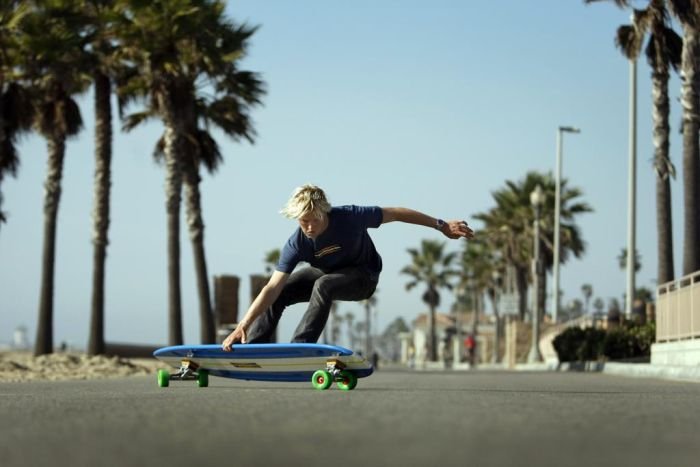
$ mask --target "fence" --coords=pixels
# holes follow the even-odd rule
[[[681,278],[664,284],[657,287],[656,318],[656,342],[666,342],[693,339],[700,339],[700,270]]]

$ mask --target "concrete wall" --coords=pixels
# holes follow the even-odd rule
[[[700,365],[700,339],[692,339],[683,341],[658,343],[652,344],[651,355],[651,365],[657,365],[682,366],[693,366]]]

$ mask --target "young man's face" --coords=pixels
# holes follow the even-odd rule
[[[314,239],[318,237],[323,232],[327,226],[326,219],[328,218],[324,215],[318,218],[314,212],[309,212],[298,218],[298,221],[303,233],[309,238]]]

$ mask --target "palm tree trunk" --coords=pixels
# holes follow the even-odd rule
[[[165,182],[166,200],[167,230],[168,282],[168,311],[169,323],[168,327],[169,345],[178,345],[183,343],[182,317],[180,271],[180,246],[179,242],[180,230],[180,212],[183,170],[181,137],[184,133],[184,126],[178,121],[173,96],[160,95],[159,107],[162,111],[165,128],[164,137],[164,149],[166,178]]]
[[[520,320],[524,322],[525,315],[527,311],[527,292],[528,288],[527,279],[527,269],[519,266],[514,266],[515,272],[515,278],[516,286],[518,294],[519,314]]]
[[[662,284],[673,280],[674,274],[671,195],[670,176],[671,164],[669,154],[669,136],[670,132],[669,119],[670,108],[668,94],[668,84],[669,76],[667,71],[652,73],[653,117],[656,179],[656,209],[658,242],[657,247],[658,262],[657,283]]]
[[[194,262],[198,291],[200,314],[200,338],[202,343],[213,343],[215,339],[215,333],[209,285],[204,243],[204,226],[201,208],[201,196],[199,188],[200,178],[197,167],[193,164],[188,164],[184,179],[186,215],[194,257]]]
[[[367,359],[371,358],[371,309],[369,305],[365,304],[366,324],[365,355]]]
[[[683,171],[684,193],[684,240],[683,275],[689,274],[700,269],[700,199],[700,169],[699,164],[700,155],[698,139],[700,103],[700,76],[698,62],[700,58],[700,32],[694,29],[692,25],[684,24],[684,41],[682,54],[681,87],[681,102],[683,109]]]
[[[499,363],[500,359],[499,357],[500,337],[500,321],[501,323],[500,315],[500,311],[498,306],[497,293],[498,293],[496,288],[488,288],[488,295],[491,301],[493,309],[495,319],[495,323],[493,344],[494,348],[491,363]]]
[[[657,257],[658,261],[657,284],[663,284],[673,280],[673,230],[671,206],[671,188],[670,173],[671,163],[669,155],[669,139],[670,129],[668,121],[670,110],[668,95],[668,71],[652,73],[652,96],[653,100],[652,117],[654,128],[654,164],[656,171],[656,230],[658,234]]]
[[[0,77],[0,144],[5,144],[5,140],[7,136],[5,131],[3,102],[4,100],[4,80]],[[7,170],[6,163],[3,158],[8,156],[3,151],[0,155],[0,228],[6,220],[2,210],[3,198],[1,190],[2,188],[2,183],[4,175],[4,171]]]
[[[431,303],[430,306],[429,321],[430,343],[430,357],[431,361],[435,362],[438,360],[437,355],[437,349],[436,326],[436,314],[435,305]]]
[[[105,353],[104,330],[104,303],[105,265],[108,240],[111,176],[112,139],[111,97],[111,83],[109,77],[98,71],[95,75],[95,112],[96,118],[95,141],[95,169],[94,192],[93,227],[93,275],[90,332],[87,351],[89,355],[96,355]]]
[[[65,139],[62,135],[58,135],[47,141],[48,151],[48,158],[47,173],[45,183],[43,255],[42,262],[42,272],[38,322],[34,354],[39,355],[53,353],[53,300],[57,217],[61,191],[61,182],[65,149]]]

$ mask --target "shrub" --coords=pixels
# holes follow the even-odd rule
[[[621,326],[606,331],[590,327],[583,329],[576,327],[566,329],[553,340],[553,345],[560,362],[586,361],[601,360],[616,360],[646,357],[650,355],[651,344],[655,341],[655,323],[650,323],[639,325],[626,321]]]

